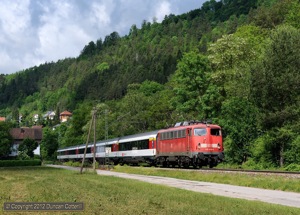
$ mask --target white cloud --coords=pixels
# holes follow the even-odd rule
[[[169,2],[165,1],[164,1],[159,4],[157,10],[156,8],[155,17],[156,17],[158,22],[160,22],[164,19],[165,15],[169,15],[172,11],[171,10],[171,4]]]
[[[81,48],[85,45],[88,40],[94,39],[88,35],[81,26],[80,20],[78,19],[77,10],[74,6],[65,1],[53,1],[51,5],[50,4],[51,10],[47,4],[43,7],[44,13],[41,17],[41,21],[42,25],[37,29],[37,33],[38,37],[39,47],[36,48],[35,55],[43,57],[47,61],[53,61],[67,57],[73,57],[78,56],[79,52],[78,46],[81,46]]]
[[[25,65],[26,65],[23,58],[20,58],[20,55],[22,55],[30,48],[27,46],[32,44],[33,38],[32,30],[30,25],[31,19],[29,9],[30,0],[9,1],[5,1],[1,0],[0,3],[0,60],[0,73],[9,73],[17,71]]]
[[[17,42],[20,40],[19,35],[20,34],[25,32],[29,26],[30,20],[30,15],[28,10],[29,0],[20,0],[18,1],[0,1],[0,8],[1,30],[6,36],[11,38],[12,39]]]
[[[111,22],[110,16],[111,16],[112,7],[110,7],[107,5],[103,3],[94,2],[91,7],[90,18],[90,20],[91,24],[101,28],[103,26],[108,26]]]
[[[182,1],[178,0],[98,0],[15,0],[0,0],[0,73],[10,73],[19,71],[45,62],[54,61],[68,57],[77,57],[82,49],[91,41],[95,41],[100,38],[104,39],[106,35],[116,31],[122,36],[128,33],[131,26],[134,24],[140,27],[143,20],[151,21],[155,16],[159,22],[163,20],[165,16],[171,13],[176,14],[187,11],[200,6],[199,1],[191,0]]]

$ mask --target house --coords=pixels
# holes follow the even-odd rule
[[[43,115],[43,117],[45,120],[49,119],[50,120],[54,120],[55,114],[55,112],[53,111],[47,111],[47,113]]]
[[[68,120],[72,115],[73,114],[68,111],[62,111],[64,112],[60,113],[60,122],[64,122],[68,121]]]
[[[34,122],[37,122],[39,119],[39,114],[34,114],[33,119]]]
[[[18,149],[19,145],[23,143],[23,140],[27,138],[35,140],[38,144],[38,146],[36,150],[35,149],[34,154],[40,155],[40,143],[42,139],[43,135],[42,134],[42,126],[34,126],[31,128],[26,127],[18,128],[12,128],[10,131],[10,133],[13,139],[13,143],[12,150],[11,154],[8,156],[17,156],[18,154]]]
[[[6,120],[6,118],[4,117],[0,117],[0,123],[1,121],[5,122]]]

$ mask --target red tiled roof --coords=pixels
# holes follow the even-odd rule
[[[36,140],[41,140],[42,138],[42,131],[41,127],[39,128],[13,128],[10,130],[10,134],[11,134],[14,140],[22,140],[28,138]]]
[[[5,121],[7,119],[4,117],[0,117],[0,121]]]
[[[72,116],[72,113],[71,113],[67,111],[62,111],[64,112],[60,113],[60,116]]]

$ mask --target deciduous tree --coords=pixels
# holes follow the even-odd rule
[[[11,151],[12,142],[12,138],[9,131],[11,127],[10,124],[9,124],[5,122],[0,122],[0,158],[3,157],[5,157],[9,155]]]
[[[38,143],[34,140],[29,138],[25,138],[27,139],[24,139],[22,143],[19,146],[18,151],[27,155],[31,158],[35,157],[34,156],[34,150],[38,147]]]

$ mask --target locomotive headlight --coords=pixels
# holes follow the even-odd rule
[[[201,148],[201,143],[198,143],[198,148]]]
[[[219,143],[217,145],[218,150],[219,149],[221,149],[221,147]]]

